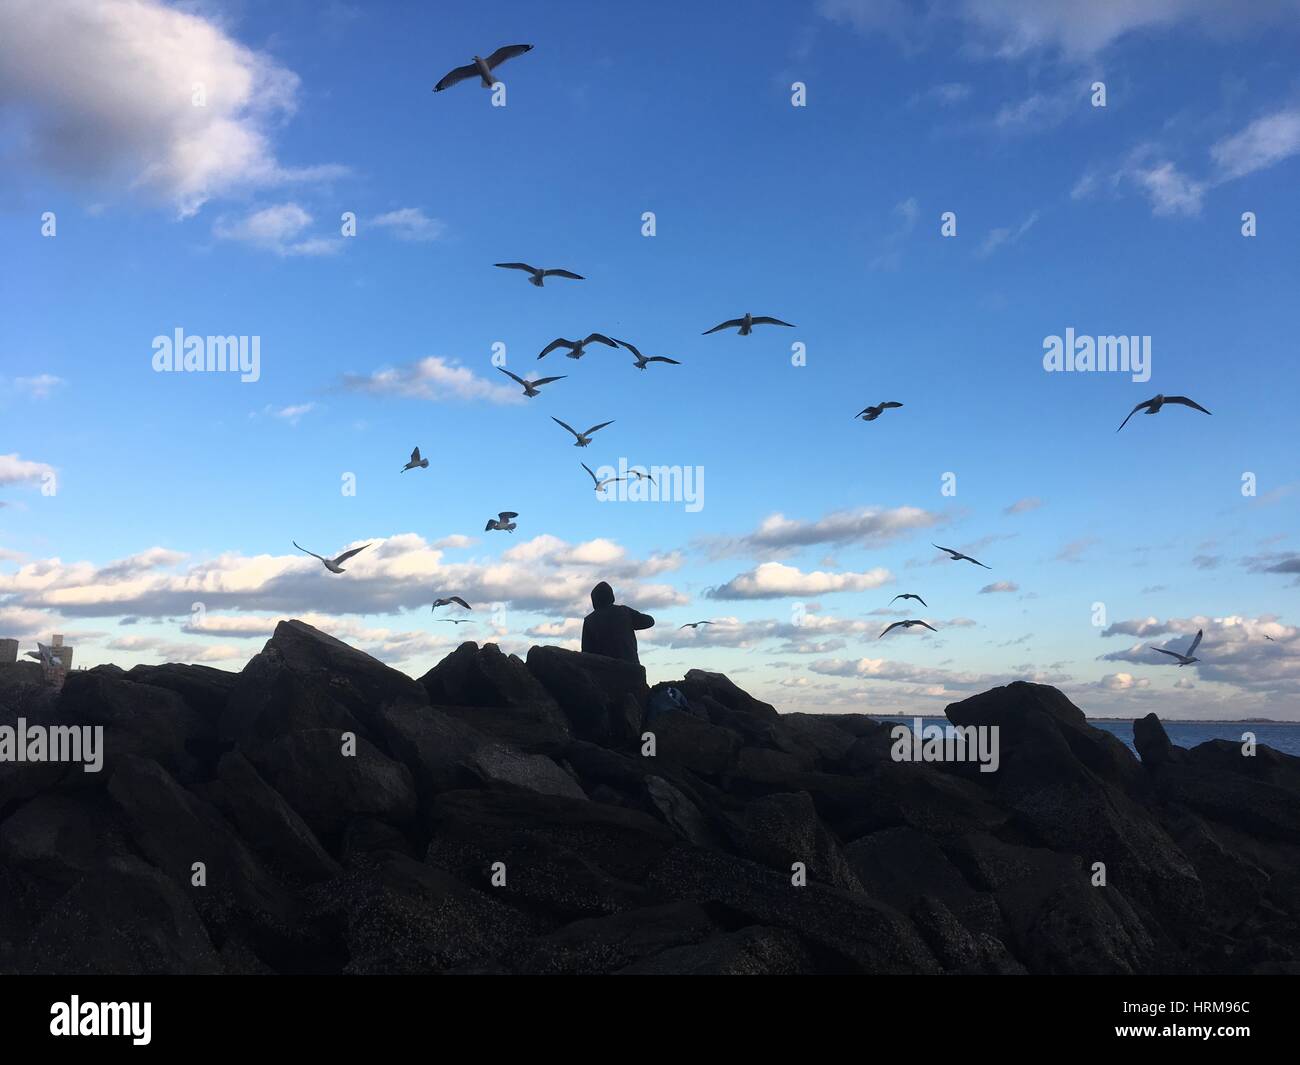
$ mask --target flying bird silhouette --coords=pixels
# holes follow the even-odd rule
[[[614,422],[612,420],[596,425],[582,433],[579,433],[570,426],[552,415],[551,419],[575,436],[575,446],[580,447],[587,447],[591,442],[591,435]]]
[[[649,480],[651,484],[656,484],[656,483],[653,477],[648,471],[643,471],[635,468],[631,468],[627,471],[634,476],[637,481],[643,480]]]
[[[928,607],[928,604],[918,595],[910,593],[901,593],[890,600],[891,604],[898,599],[910,599],[918,601],[924,606]]]
[[[1167,650],[1160,648],[1151,648],[1172,657],[1178,659],[1178,665],[1181,667],[1194,663],[1200,660],[1194,656],[1196,650],[1200,643],[1203,635],[1203,630],[1199,630],[1185,654]]]
[[[888,401],[872,406],[868,406],[854,416],[855,419],[860,418],[865,421],[872,421],[879,417],[885,409],[899,408],[903,406],[902,402]]]
[[[579,359],[584,355],[586,346],[592,343],[599,343],[612,347],[619,347],[617,342],[602,334],[593,333],[580,340],[570,340],[562,338],[557,338],[545,347],[536,358],[543,358],[552,351],[562,347],[570,349],[565,356],[574,359]]]
[[[512,521],[519,516],[514,512],[500,512],[497,519],[489,519],[485,527],[485,531],[491,531],[496,530],[512,532],[517,528],[517,524]]]
[[[910,629],[913,626],[920,625],[937,633],[937,629],[922,620],[916,619],[898,621],[889,625],[877,638],[881,638],[889,632],[896,628],[901,627]]]
[[[439,619],[445,622],[455,624],[473,623],[471,619],[465,619],[445,618],[443,619]]]
[[[414,468],[427,468],[429,464],[429,459],[421,457],[420,450],[417,446],[413,451],[410,459],[406,465],[402,468],[401,472]]]
[[[687,628],[696,629],[702,625],[709,625],[714,624],[710,621],[704,620],[706,621],[699,621],[692,623],[687,623],[680,626],[678,630]]]
[[[473,609],[463,598],[454,595],[449,597],[435,599],[432,605],[432,609],[435,610],[439,607],[454,604],[458,604],[468,611]]]
[[[340,564],[370,546],[369,544],[347,551],[332,559],[328,559],[304,548],[295,541],[291,541],[299,550],[320,560],[328,571],[335,573],[345,572]]]
[[[701,334],[706,335],[729,328],[738,327],[740,336],[750,335],[754,325],[767,324],[789,327],[794,327],[793,324],[768,316],[754,316],[748,311],[742,318],[727,320]]]
[[[617,482],[625,479],[621,477],[611,477],[603,479],[598,479],[596,474],[584,463],[581,463],[582,467],[586,470],[591,477],[594,484],[594,488],[597,493],[608,484]]]
[[[534,47],[530,44],[502,46],[485,59],[476,55],[470,64],[455,68],[446,74],[435,86],[433,92],[439,92],[466,79],[479,76],[483,87],[490,89],[497,79],[492,76],[492,70],[507,60],[525,54]]]
[[[503,367],[496,367],[502,372],[522,386],[526,397],[532,398],[540,394],[540,386],[563,379],[568,375],[561,375],[531,380],[526,380],[514,374]]]
[[[949,554],[952,560],[965,560],[982,567],[991,569],[992,568],[977,560],[972,557],[959,552],[951,548],[945,547],[931,543],[934,547]]]
[[[585,280],[583,276],[564,269],[549,269],[536,268],[524,263],[496,263],[495,267],[526,271],[530,273],[529,283],[537,287],[543,287],[545,278],[552,276],[578,280]]]
[[[1264,635],[1264,639],[1270,642],[1275,642],[1274,638],[1265,634]]]
[[[661,362],[674,365],[680,365],[679,361],[671,358],[660,356],[647,357],[642,355],[640,351],[633,345],[624,341],[618,341],[618,343],[634,355],[636,361],[634,367],[640,370],[645,370],[650,362]]]
[[[1121,430],[1126,425],[1128,420],[1138,411],[1146,408],[1147,415],[1155,415],[1166,404],[1176,404],[1188,406],[1207,414],[1212,414],[1190,398],[1181,396],[1165,396],[1158,393],[1156,396],[1135,406],[1128,416],[1123,421],[1117,432]]]

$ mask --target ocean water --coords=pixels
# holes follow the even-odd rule
[[[1300,756],[1300,723],[1225,722],[1209,721],[1205,722],[1161,722],[1174,746],[1190,748],[1212,739],[1221,739],[1240,744],[1246,731],[1252,733],[1258,744],[1266,745],[1286,754]],[[1131,721],[1112,721],[1090,720],[1089,724],[1113,733],[1133,749],[1133,730]]]

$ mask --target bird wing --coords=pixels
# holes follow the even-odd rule
[[[506,522],[519,516],[517,512],[500,512],[499,517],[501,520]]]
[[[1203,630],[1199,630],[1187,651],[1185,655],[1189,657],[1195,654],[1197,648],[1202,640]]]
[[[984,568],[992,568],[975,559],[970,556],[964,554],[960,556],[964,559]]]
[[[598,488],[600,483],[594,472],[584,463],[580,463],[588,473]]]
[[[332,561],[337,565],[357,554],[369,546],[370,543],[354,549],[352,549],[341,554]]]
[[[652,362],[662,362],[677,365],[682,364],[678,361],[671,358],[659,356],[653,356],[655,357],[650,357],[645,361]]]
[[[939,631],[932,626],[922,620],[923,621],[916,622],[926,628],[936,632]]]
[[[1149,407],[1152,401],[1148,400],[1137,404],[1121,424],[1117,432],[1121,430],[1126,425],[1128,420],[1139,410],[1143,409],[1145,407]]]
[[[577,345],[563,338],[557,338],[544,348],[538,355],[539,360],[554,350],[561,347],[575,348]]]
[[[545,384],[551,383],[565,378],[566,375],[558,375],[560,376],[555,376],[537,379],[532,381],[531,384],[535,387],[539,387]]]
[[[904,625],[904,622],[901,621],[890,624],[877,638],[881,638],[893,629]]]
[[[602,334],[596,333],[591,333],[583,342],[584,345],[596,342],[612,347],[618,347],[619,343]]]
[[[953,549],[935,544],[932,543],[932,547],[933,546],[942,551],[948,552],[950,555],[957,554]]]
[[[519,262],[513,263],[500,263],[494,264],[495,267],[514,269],[526,271],[532,274],[539,273],[537,269],[527,264]],[[544,273],[547,271],[539,271]]]
[[[872,408],[867,407],[853,416],[855,420],[865,414]]]
[[[913,595],[912,598],[915,598],[917,601],[921,602],[923,606],[928,606],[924,599],[918,595]]]
[[[1194,408],[1207,414],[1212,414],[1208,410],[1194,401],[1187,397],[1181,396],[1170,396],[1166,398],[1166,402],[1184,405]]]
[[[521,378],[503,367],[497,367],[499,371],[504,373],[509,377],[521,385],[526,387],[526,382]]]
[[[579,438],[579,434],[570,426],[559,419],[552,416],[552,420],[555,421],[577,438]]]
[[[706,331],[701,335],[707,335],[728,328],[737,327],[743,324],[743,319],[732,319],[724,322]]]
[[[880,408],[900,408],[904,405],[899,402],[891,401],[880,403]]]
[[[1180,659],[1184,657],[1182,654],[1160,648],[1151,648],[1151,649]]]
[[[323,557],[302,547],[295,542],[297,541],[291,541],[296,548],[322,561],[326,561]]]
[[[757,316],[752,319],[753,324],[770,324],[782,326],[793,327],[793,324],[768,316]]]
[[[502,46],[494,51],[485,61],[489,69],[493,69],[508,59],[516,57],[526,53],[535,46],[528,44]]]
[[[413,451],[409,462],[417,464],[421,461],[420,451],[418,445]]]
[[[462,598],[458,596],[451,596],[449,600],[469,610],[473,608]]]
[[[439,92],[468,78],[478,76],[479,72],[477,66],[472,64],[455,68],[446,74],[435,86],[433,92]]]
[[[634,354],[638,360],[642,359],[642,356],[640,352],[635,346],[628,342],[622,341],[617,341],[617,343]]]
[[[613,423],[613,420],[601,423],[587,430],[583,435],[589,436],[608,425]]]
[[[581,280],[585,279],[583,276],[564,269],[546,269],[542,271],[544,276],[557,276],[565,278]]]
[[[494,519],[489,519],[485,526],[485,531],[491,531],[497,523]]]

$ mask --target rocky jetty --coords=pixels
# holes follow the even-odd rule
[[[999,727],[999,767],[985,774],[969,763],[895,761],[889,727],[859,714],[781,714],[718,674],[694,670],[670,686],[648,687],[641,667],[552,647],[534,647],[525,660],[467,642],[417,681],[304,624],[287,621],[238,675],[197,666],[103,667],[71,674],[60,693],[30,683],[0,687],[0,726],[102,726],[101,771],[66,762],[0,760],[0,971],[11,973],[1263,973],[1300,971],[1300,760],[1262,747],[1251,757],[1223,741],[1176,749],[1154,716],[1134,723],[1141,762],[1052,687],[1015,682],[948,707],[953,725]]]

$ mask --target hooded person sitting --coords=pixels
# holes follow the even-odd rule
[[[654,618],[623,605],[616,605],[613,589],[607,582],[602,581],[594,587],[590,595],[594,610],[584,619],[581,648],[583,652],[602,655],[637,664],[639,660],[635,630],[648,629],[655,624]]]

